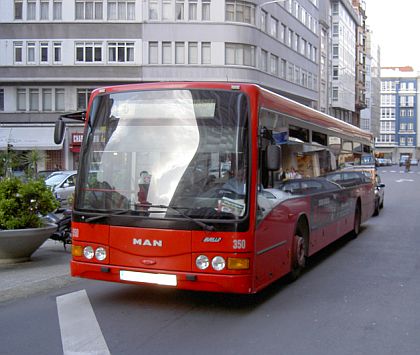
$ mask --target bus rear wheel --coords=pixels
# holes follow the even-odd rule
[[[359,201],[356,205],[354,219],[354,225],[352,233],[352,237],[356,239],[359,234],[361,229],[361,210],[360,203]]]

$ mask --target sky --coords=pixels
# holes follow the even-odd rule
[[[373,41],[380,45],[381,51],[381,66],[411,66],[416,70],[420,71],[420,0],[400,0],[396,1],[390,0],[366,0],[366,4],[367,24],[373,32]]]

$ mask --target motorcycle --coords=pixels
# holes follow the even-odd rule
[[[71,210],[62,208],[60,208],[54,212],[49,213],[43,218],[50,223],[54,223],[57,225],[57,229],[49,238],[53,240],[62,242],[65,250],[68,244],[72,244],[71,233]]]

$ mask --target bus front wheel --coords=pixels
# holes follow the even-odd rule
[[[307,237],[308,239],[307,230],[308,232],[307,224],[301,221],[300,222],[297,227],[296,232],[293,238],[293,241],[291,253],[292,258],[291,263],[291,271],[288,276],[288,281],[291,282],[297,279],[301,274],[306,265],[306,263],[308,248]]]

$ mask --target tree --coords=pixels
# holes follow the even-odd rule
[[[36,178],[38,177],[38,166],[40,162],[44,161],[46,155],[38,150],[33,150],[28,152],[22,156],[21,161],[26,167],[27,173],[29,177]]]

